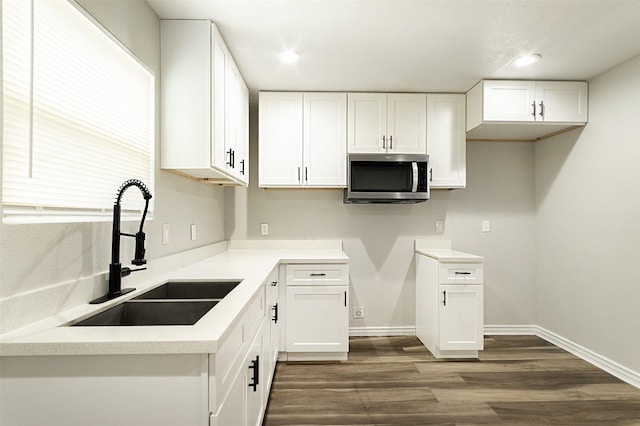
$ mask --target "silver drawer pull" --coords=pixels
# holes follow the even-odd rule
[[[460,272],[456,271],[455,274],[458,275],[469,275],[472,273],[468,272]]]
[[[310,273],[310,276],[326,276],[326,273]]]

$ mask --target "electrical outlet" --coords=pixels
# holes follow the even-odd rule
[[[358,307],[353,307],[353,318],[356,319],[363,319],[364,317],[364,307],[360,306]]]
[[[170,236],[169,234],[170,228],[168,223],[164,223],[163,225],[162,223],[162,245],[168,245],[170,241]]]
[[[435,232],[438,233],[443,233],[444,231],[444,221],[440,220],[437,220],[435,223]]]
[[[262,223],[260,226],[261,231],[261,235],[268,235],[269,233],[269,225],[266,223]]]
[[[489,232],[490,232],[490,221],[488,220],[483,220],[482,223],[482,232],[486,233]]]

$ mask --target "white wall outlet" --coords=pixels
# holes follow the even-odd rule
[[[269,233],[269,225],[266,223],[262,223],[260,226],[261,231],[261,235],[268,235]]]
[[[444,231],[444,221],[440,220],[437,220],[435,223],[435,232],[438,233],[443,233]]]
[[[482,232],[486,233],[489,232],[490,232],[490,221],[488,220],[483,220],[482,223]]]
[[[356,319],[363,319],[364,317],[364,307],[360,306],[356,307],[353,307],[353,318]]]
[[[170,228],[168,223],[164,223],[163,225],[162,223],[162,245],[168,245],[170,241]]]
[[[191,224],[190,231],[190,237],[192,241],[195,241],[197,237],[196,230],[196,226],[195,224]]]

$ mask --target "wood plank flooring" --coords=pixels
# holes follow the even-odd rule
[[[350,353],[347,361],[332,363],[284,362],[278,363],[264,422],[264,426],[295,425],[461,425],[486,424],[511,425],[640,425],[640,390],[623,382],[586,362],[535,336],[485,336],[485,349],[477,360],[462,360],[448,361],[436,360],[417,338],[409,336],[393,337],[358,337],[350,339]]]

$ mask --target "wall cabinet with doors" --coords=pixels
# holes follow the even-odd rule
[[[161,168],[207,183],[219,184],[248,185],[248,90],[216,26],[208,20],[161,20]]]
[[[586,124],[588,120],[588,86],[587,82],[565,81],[482,80],[467,93],[467,139],[471,140],[475,139],[538,140]]]
[[[426,133],[426,95],[417,93],[398,93],[394,94],[376,93],[348,93],[348,153],[415,153],[422,154],[426,153],[427,138]]]
[[[340,93],[261,92],[259,100],[259,187],[278,187],[341,188],[346,186],[346,94]]]
[[[436,358],[475,358],[484,347],[483,296],[483,275],[482,258],[457,252],[439,250],[428,254],[416,254],[416,335]]]
[[[427,94],[427,151],[429,158],[431,188],[440,189],[464,188],[466,184],[466,146],[465,123],[465,94]]]
[[[286,359],[291,360],[346,360],[349,349],[348,337],[349,331],[349,321],[348,317],[349,303],[348,264],[288,264],[286,268],[286,320],[285,341]]]

